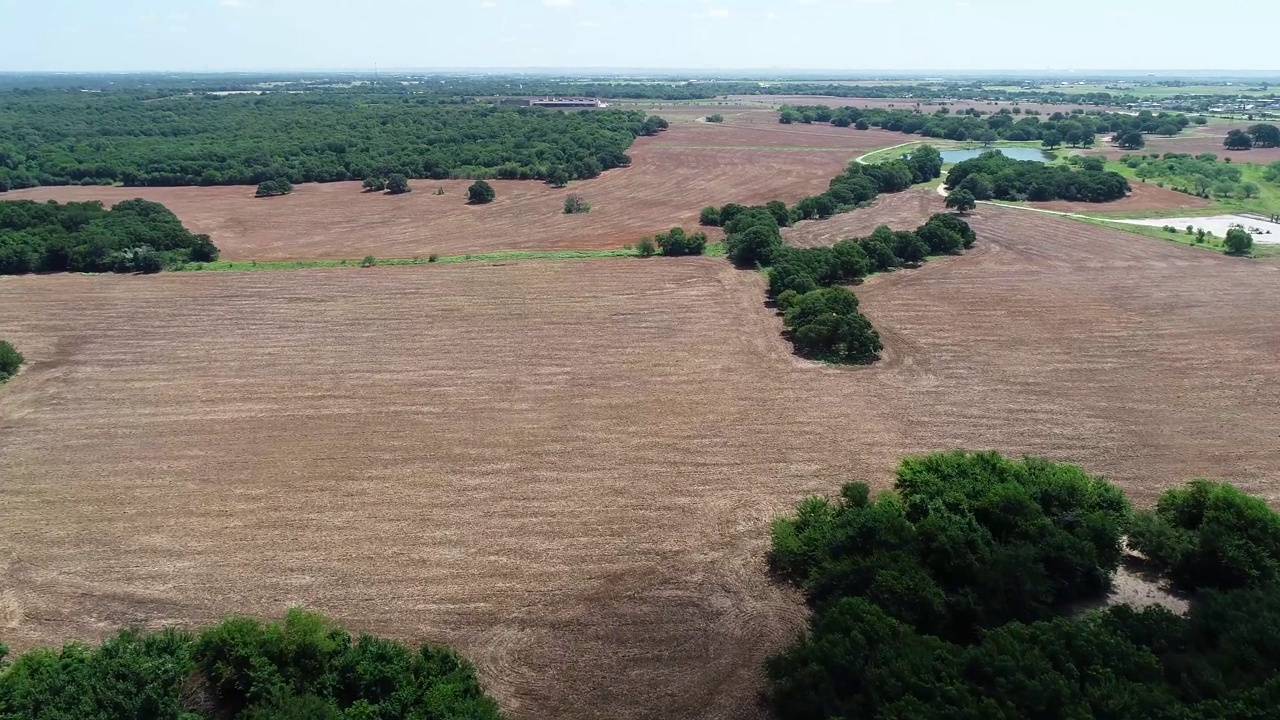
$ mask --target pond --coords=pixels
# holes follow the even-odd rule
[[[1030,147],[1001,147],[999,148],[983,148],[944,150],[940,152],[944,164],[952,164],[976,158],[988,150],[996,150],[1014,160],[1025,161],[1047,162],[1048,158],[1043,150]]]

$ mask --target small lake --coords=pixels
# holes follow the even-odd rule
[[[944,164],[952,164],[976,158],[984,152],[991,150],[995,150],[1015,160],[1026,161],[1046,162],[1048,158],[1042,150],[1030,147],[1000,147],[998,148],[981,148],[950,150],[944,150],[940,152]]]

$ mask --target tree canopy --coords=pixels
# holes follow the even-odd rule
[[[666,121],[634,112],[610,109],[576,113],[532,107],[508,107],[400,92],[275,92],[259,95],[182,95],[154,98],[134,89],[99,92],[31,91],[0,93],[0,190],[43,185],[122,183],[128,186],[260,184],[265,181],[322,182],[402,175],[408,178],[493,177],[514,179],[589,178],[631,162],[625,152],[638,135],[657,133]]]
[[[1078,170],[1069,166],[1053,165],[1032,161],[1017,161],[996,151],[988,151],[975,158],[958,163],[947,173],[946,186],[949,190],[960,189],[969,191],[976,200],[1030,200],[1037,201],[1058,200],[1104,202],[1124,198],[1131,188],[1128,182],[1121,174],[1086,166]]]
[[[17,201],[0,202],[0,274],[22,274],[32,272],[156,272],[164,265],[217,260],[219,252],[207,235],[192,235],[173,213],[158,203],[135,199],[119,202],[108,210],[100,202],[44,203]]]
[[[249,618],[231,618],[196,635],[173,629],[147,633],[125,630],[96,648],[72,642],[60,650],[36,649],[17,658],[0,670],[0,718],[33,720],[146,718],[157,720],[346,720],[388,718],[454,718],[472,720],[499,720],[497,704],[483,692],[472,666],[448,648],[425,644],[416,650],[369,634],[354,637],[320,616],[294,609],[279,623],[265,623]]]
[[[483,180],[476,180],[468,189],[468,202],[472,204],[486,204],[492,202],[496,197],[496,193],[491,185]]]
[[[1274,717],[1280,707],[1280,592],[1274,583],[1280,566],[1280,518],[1263,503],[1223,484],[1198,481],[1163,496],[1155,513],[1131,514],[1126,497],[1114,486],[1075,467],[1032,458],[1016,461],[991,453],[950,452],[903,460],[892,492],[873,498],[865,484],[845,484],[838,499],[809,498],[773,525],[771,562],[778,574],[803,588],[812,611],[808,632],[767,663],[768,697],[782,720],[848,718],[948,718],[995,720],[1102,718],[1235,719]],[[1080,603],[1101,601],[1123,556],[1121,538],[1126,529],[1156,567],[1193,596],[1190,611],[1179,616],[1162,607],[1076,610]]]

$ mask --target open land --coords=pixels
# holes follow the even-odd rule
[[[1061,200],[1025,203],[1030,207],[1060,212],[1075,213],[1101,217],[1112,215],[1147,213],[1169,210],[1173,211],[1211,207],[1213,203],[1203,198],[1167,188],[1160,188],[1154,181],[1145,183],[1139,180],[1130,180],[1132,191],[1125,198],[1103,203],[1079,202]]]
[[[359,258],[368,255],[405,258],[515,250],[618,249],[644,236],[680,225],[692,230],[704,205],[734,202],[754,204],[777,199],[791,203],[826,189],[830,178],[840,173],[851,159],[866,152],[901,142],[902,135],[884,131],[861,131],[818,125],[789,128],[778,125],[775,112],[757,108],[742,111],[724,125],[680,121],[656,138],[639,138],[630,151],[634,164],[561,189],[530,181],[493,181],[498,200],[487,206],[468,206],[464,200],[469,181],[411,181],[414,192],[397,196],[361,193],[359,182],[298,185],[292,195],[257,200],[251,187],[45,187],[7,193],[6,199],[102,200],[108,204],[137,197],[164,203],[194,232],[210,234],[225,259],[266,261]],[[564,197],[577,192],[595,208],[588,214],[563,215]]]
[[[922,102],[920,98],[855,98],[851,97],[777,94],[773,95],[731,95],[724,98],[727,102],[776,106],[783,104],[792,105],[825,105],[831,107],[855,107],[889,109],[913,109],[918,106],[921,111],[928,113],[945,106],[954,113],[973,108],[990,113],[1006,107],[1011,108],[1034,109],[1048,116],[1057,111],[1067,113],[1074,109],[1113,111],[1123,109],[1079,104],[1062,104],[1019,101],[1002,101],[966,100],[946,101],[945,105],[937,102]]]
[[[250,273],[14,277],[0,280],[0,335],[22,348],[30,364],[0,390],[0,517],[0,628],[15,650],[75,637],[93,639],[125,624],[205,623],[238,611],[270,616],[301,602],[359,630],[453,643],[477,663],[483,681],[514,718],[752,718],[766,715],[756,700],[763,657],[789,641],[806,616],[795,595],[769,581],[764,564],[768,522],[808,492],[833,492],[844,479],[865,478],[884,488],[900,455],[961,446],[1043,454],[1108,476],[1144,505],[1163,488],[1196,476],[1221,477],[1273,503],[1280,501],[1280,393],[1279,266],[1227,257],[1041,213],[983,205],[971,216],[981,242],[970,254],[871,278],[857,289],[863,308],[886,340],[885,360],[868,368],[832,368],[795,359],[763,297],[763,277],[710,258],[445,265]],[[903,220],[922,201],[904,193]]]
[[[1266,244],[1280,244],[1280,223],[1239,215],[1218,215],[1205,217],[1171,217],[1119,220],[1117,222],[1155,227],[1171,226],[1181,230],[1190,225],[1213,233],[1219,237],[1224,237],[1233,226],[1242,225],[1251,232],[1255,243]],[[1253,233],[1253,228],[1262,232]]]
[[[1203,129],[1197,131],[1189,129],[1187,134],[1182,136],[1164,137],[1153,135],[1146,136],[1146,146],[1140,150],[1125,150],[1108,144],[1082,153],[1092,155],[1101,155],[1111,159],[1119,159],[1125,155],[1139,153],[1181,153],[1195,155],[1210,153],[1217,155],[1220,160],[1230,158],[1232,162],[1243,163],[1266,164],[1280,160],[1280,148],[1255,148],[1237,151],[1225,149],[1223,142],[1229,129],[1245,128],[1254,123],[1248,123],[1240,126],[1214,126],[1211,134],[1203,134]]]

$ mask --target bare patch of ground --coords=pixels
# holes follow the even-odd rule
[[[871,278],[856,291],[886,343],[886,359],[872,368],[826,368],[791,356],[776,315],[762,306],[763,278],[714,259],[585,261],[128,277],[53,276],[0,279],[0,334],[22,350],[31,366],[0,389],[0,622],[13,648],[100,636],[123,624],[204,623],[234,611],[274,617],[291,604],[306,604],[362,630],[455,643],[476,662],[486,683],[513,718],[756,718],[763,657],[788,642],[806,614],[795,595],[769,581],[764,564],[768,522],[808,492],[834,492],[845,479],[862,478],[884,488],[901,455],[963,446],[1049,456],[1112,478],[1140,504],[1192,476],[1222,477],[1274,503],[1280,500],[1279,268],[1038,213],[983,205],[970,216],[981,242],[970,254]]]
[[[1135,180],[1130,182],[1133,191],[1123,199],[1102,203],[1062,201],[1032,202],[1025,203],[1030,207],[1061,212],[1102,216],[1106,215],[1167,210],[1180,210],[1206,207],[1211,205],[1210,201],[1196,196],[1161,187],[1153,183],[1146,183]]]
[[[829,246],[842,239],[868,236],[878,225],[887,225],[895,230],[912,230],[925,223],[933,213],[945,211],[944,200],[935,190],[918,188],[896,193],[881,194],[868,206],[824,220],[803,221],[783,230],[783,237],[788,244],[800,247]]]

